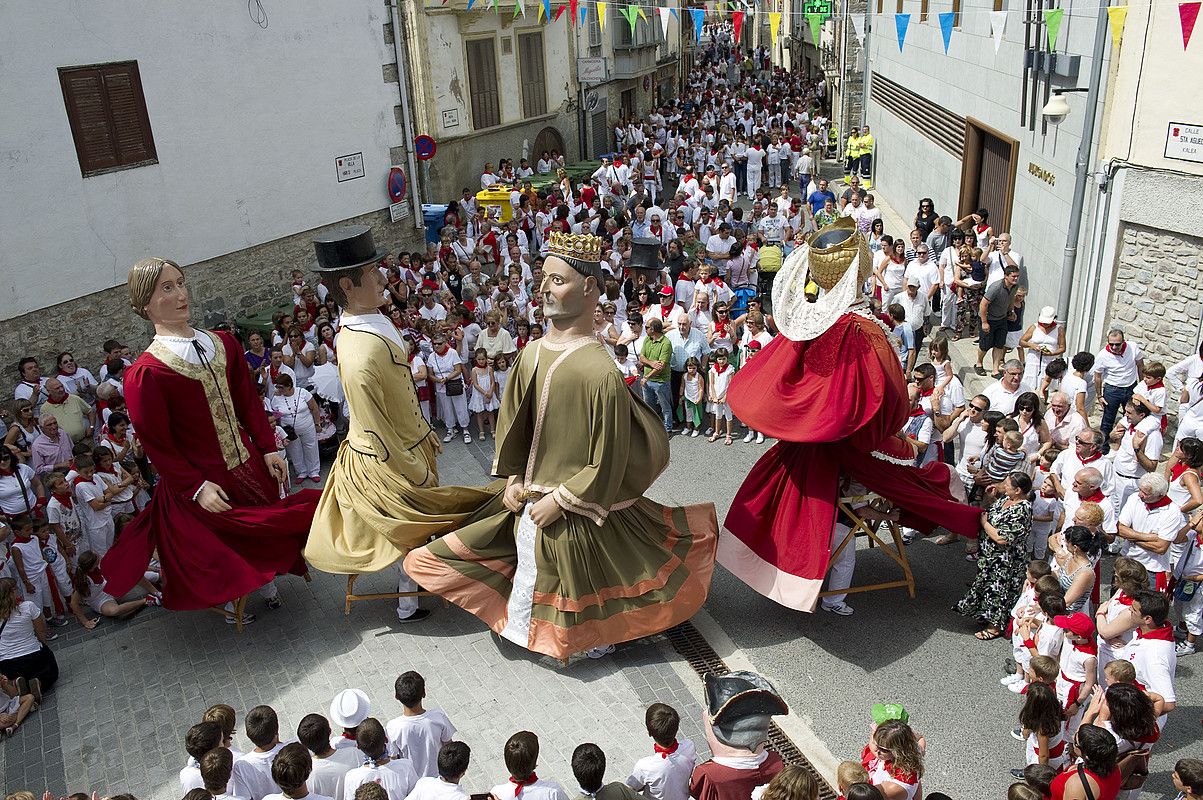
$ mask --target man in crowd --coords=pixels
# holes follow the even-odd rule
[[[1049,397],[1049,407],[1044,416],[1044,420],[1049,431],[1049,441],[1052,446],[1060,450],[1064,450],[1073,447],[1075,438],[1079,432],[1087,428],[1087,423],[1076,410],[1072,409],[1069,396],[1063,392],[1058,391],[1052,393]]]
[[[1113,432],[1111,439],[1120,446],[1113,460],[1115,472],[1114,483],[1117,510],[1122,509],[1130,496],[1136,492],[1138,481],[1146,474],[1156,470],[1163,445],[1160,421],[1150,414],[1144,404],[1128,401],[1125,407],[1125,425]]]
[[[91,442],[95,431],[96,421],[96,412],[90,405],[77,395],[69,394],[61,381],[57,377],[45,380],[47,399],[42,411],[51,411],[59,426],[76,443]]]
[[[998,377],[1006,351],[1007,318],[1011,312],[1019,286],[1020,271],[1018,266],[1008,265],[1003,272],[1002,280],[987,288],[979,304],[980,333],[975,371],[978,375],[985,375],[984,362],[987,353],[993,352],[993,362],[994,374]]]
[[[1108,334],[1106,347],[1096,355],[1094,378],[1096,397],[1104,404],[1100,428],[1105,436],[1110,436],[1118,416],[1129,401],[1144,369],[1142,352],[1135,342],[1127,342],[1123,328],[1113,327]]]
[[[985,389],[983,393],[990,401],[990,409],[1009,416],[1014,410],[1016,401],[1022,392],[1021,383],[1023,368],[1022,363],[1015,359],[1009,359],[1003,365],[999,379]]]
[[[35,472],[40,475],[56,470],[65,471],[71,467],[73,459],[73,442],[67,432],[61,428],[57,419],[53,414],[46,412],[41,415],[40,420],[41,433],[31,442],[31,465]]]
[[[1168,591],[1172,567],[1171,546],[1185,542],[1187,537],[1187,519],[1178,506],[1167,497],[1169,485],[1165,477],[1157,473],[1149,473],[1142,476],[1137,483],[1137,491],[1124,502],[1119,516],[1117,534],[1123,542],[1121,554],[1140,562],[1149,571],[1149,588],[1161,592]]]

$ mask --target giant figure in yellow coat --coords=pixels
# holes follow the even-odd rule
[[[520,351],[505,387],[499,418],[494,474],[508,479],[502,507],[492,514],[487,508],[455,532],[407,555],[404,569],[423,586],[477,615],[498,634],[531,650],[562,659],[583,650],[599,656],[616,643],[660,632],[689,618],[703,604],[709,588],[715,556],[717,525],[713,503],[668,508],[643,496],[668,463],[668,438],[656,413],[631,392],[603,346],[593,337],[592,320],[601,284],[600,239],[593,236],[554,233],[539,290],[550,332]]]
[[[309,563],[322,571],[340,574],[372,573],[394,566],[400,571],[398,592],[410,592],[419,589],[402,569],[401,558],[410,550],[460,525],[470,514],[497,496],[500,486],[493,490],[438,486],[437,455],[442,449],[420,409],[406,346],[392,322],[378,311],[386,285],[377,265],[383,253],[376,250],[369,227],[360,225],[337,229],[316,239],[317,267],[334,299],[344,309],[336,342],[339,374],[350,412],[350,428],[333,465],[316,512],[304,554]],[[414,597],[401,597],[397,613],[402,622],[426,617]]]

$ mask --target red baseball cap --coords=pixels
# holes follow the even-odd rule
[[[660,296],[665,297],[670,297],[674,296],[674,290],[666,285],[660,288],[659,292]]]
[[[1095,627],[1093,622],[1087,614],[1080,612],[1069,615],[1059,615],[1054,617],[1053,622],[1055,626],[1069,631],[1080,636],[1089,638],[1095,634]]]

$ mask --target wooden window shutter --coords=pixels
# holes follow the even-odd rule
[[[542,33],[531,33],[519,36],[520,79],[522,83],[522,94],[524,117],[532,117],[544,115],[547,109],[544,64],[543,42]]]
[[[467,51],[473,122],[474,129],[488,128],[500,124],[500,110],[495,55],[495,47],[493,38],[467,41]]]
[[[66,109],[82,174],[86,176],[117,168],[137,166],[156,162],[157,157],[136,61],[93,66],[60,69],[60,80]]]

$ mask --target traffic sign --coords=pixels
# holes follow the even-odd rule
[[[832,0],[804,0],[803,7],[803,12],[805,15],[818,14],[824,17],[831,17],[833,9],[833,4]]]
[[[418,160],[428,160],[434,157],[437,147],[433,138],[428,135],[419,135],[414,139],[415,155]]]
[[[401,167],[393,166],[390,170],[387,183],[388,193],[391,199],[394,203],[399,202],[405,197],[407,188],[407,180],[404,172]]]

